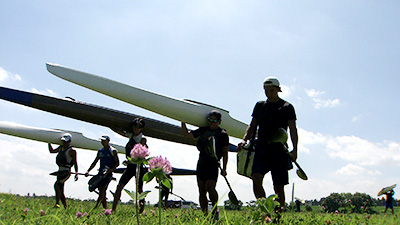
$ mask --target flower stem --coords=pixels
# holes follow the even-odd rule
[[[163,206],[162,203],[161,194],[162,190],[161,181],[159,183],[159,205],[158,203],[159,207],[159,225],[161,225],[161,214],[162,210],[161,212]]]
[[[136,211],[137,223],[138,225],[140,224],[139,221],[139,217],[138,200],[138,195],[139,187],[140,171],[140,164],[135,164],[137,165],[136,176],[135,175],[136,181],[136,194],[135,192],[136,196],[135,201]]]

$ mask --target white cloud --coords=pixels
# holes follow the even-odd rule
[[[326,93],[323,91],[318,91],[314,89],[305,89],[306,94],[313,100],[314,104],[314,108],[318,109],[321,108],[331,108],[336,106],[340,104],[341,103],[340,99],[322,99],[324,98],[320,97]]]
[[[11,78],[15,80],[20,81],[22,80],[21,76],[17,74],[12,74],[1,67],[0,68],[0,82],[3,81],[4,81],[9,78]]]
[[[354,116],[351,121],[354,122],[360,121],[359,120],[363,117],[360,115],[356,116]]]
[[[316,144],[319,149],[324,149],[328,156],[334,159],[338,158],[346,161],[355,163],[362,166],[395,166],[400,165],[400,143],[392,141],[384,141],[379,143],[375,143],[355,136],[336,136],[324,135],[320,133],[314,133],[300,128],[298,129],[299,137],[299,151],[313,154],[310,149],[315,149]]]
[[[367,171],[362,167],[357,165],[351,164],[349,164],[345,166],[336,171],[336,174],[340,175],[351,176],[358,176],[363,174]]]
[[[57,95],[53,90],[49,89],[43,90],[39,90],[35,88],[33,88],[30,90],[32,93],[44,95],[48,95],[57,97]]]
[[[341,136],[337,137],[333,137],[329,138],[326,144],[326,151],[330,157],[335,158],[339,158],[348,161],[352,162],[356,162],[360,165],[370,165],[368,166],[377,165],[396,166],[400,164],[400,144],[393,142],[385,141],[382,143],[373,143],[367,140],[362,139],[358,137],[352,136]]]
[[[1,66],[0,68],[0,81],[1,81],[5,80],[8,76],[7,70],[6,72]]]
[[[20,75],[16,74],[15,73],[14,77],[16,80],[21,81],[22,79]]]
[[[293,86],[280,85],[281,87],[282,92],[280,93],[279,94],[280,97],[284,99],[288,98],[292,93],[295,87]]]

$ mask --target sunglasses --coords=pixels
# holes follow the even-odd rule
[[[209,118],[207,118],[208,121],[212,123],[218,123],[219,121],[220,120]]]

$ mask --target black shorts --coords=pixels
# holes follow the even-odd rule
[[[255,173],[264,175],[271,171],[272,180],[274,185],[285,185],[289,184],[288,167],[289,162],[290,164],[290,159],[280,144],[270,144],[272,145],[265,146],[255,145],[255,152],[252,170],[252,174],[256,174]]]
[[[136,175],[136,172],[137,164],[128,164],[126,169],[123,173],[119,181],[119,183],[124,185],[124,186],[129,182],[132,177]],[[145,170],[142,164],[140,166],[140,174],[139,187],[143,187],[143,181],[142,179],[146,171]]]
[[[57,182],[62,183],[64,183],[69,179],[70,175],[71,175],[70,170],[60,170],[58,175],[57,176]]]
[[[209,180],[213,180],[217,181],[218,177],[218,174],[219,166],[216,160],[215,161],[210,161],[206,162],[199,159],[196,170],[196,175],[198,180],[204,181]]]

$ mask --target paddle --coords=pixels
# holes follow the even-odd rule
[[[292,154],[290,152],[286,151],[293,163],[295,163],[295,165],[296,165],[298,169],[297,169],[296,173],[300,178],[304,180],[308,180],[308,178],[305,172],[304,171],[297,162],[298,161],[293,161],[292,158]]]
[[[223,170],[221,167],[216,154],[215,140],[213,136],[211,136],[207,147],[209,148],[208,150],[210,154],[217,159],[218,163],[218,165],[221,171]],[[230,191],[228,194],[229,199],[232,204],[237,205],[239,204],[239,202],[229,183],[227,178],[225,177],[227,176],[223,176],[230,190]]]
[[[56,176],[63,175],[67,172],[65,171],[56,171],[49,174],[50,175]],[[85,175],[85,173],[81,173],[69,172],[70,174]],[[87,174],[90,176],[96,176],[92,174],[91,174]]]
[[[231,203],[237,206],[239,203],[239,202],[229,183],[227,178],[225,177],[227,176],[223,176],[230,190],[230,192],[228,194],[229,199]],[[220,170],[222,170],[221,166],[219,165]]]
[[[182,197],[176,194],[174,194],[171,190],[169,193],[179,198],[183,201],[186,202],[186,200]],[[160,187],[159,186],[155,186],[155,188],[159,189]]]

